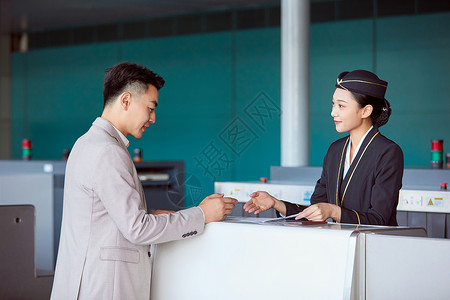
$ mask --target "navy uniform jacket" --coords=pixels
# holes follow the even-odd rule
[[[397,226],[396,213],[398,202],[399,191],[402,185],[402,180],[404,165],[402,149],[396,144],[379,133],[378,128],[374,126],[367,135],[344,178],[343,174],[346,150],[349,143],[349,136],[338,140],[331,144],[324,159],[322,174],[316,185],[315,190],[311,198],[311,204],[326,202],[341,206],[341,223],[383,225]],[[291,215],[301,211],[306,207],[292,203],[286,202],[286,215]]]

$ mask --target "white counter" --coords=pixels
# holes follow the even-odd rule
[[[359,299],[358,295],[365,293],[365,286],[358,286],[365,280],[357,274],[364,267],[359,265],[362,256],[357,252],[362,248],[360,242],[362,236],[378,233],[425,236],[424,230],[420,229],[372,226],[358,226],[341,224],[303,225],[288,223],[270,223],[260,224],[252,223],[263,219],[250,219],[234,218],[225,222],[207,224],[204,234],[197,237],[156,245],[153,255],[154,260],[151,293],[151,300],[165,300],[194,299],[198,300],[247,299]]]

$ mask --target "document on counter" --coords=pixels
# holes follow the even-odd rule
[[[293,218],[299,214],[294,214],[296,215],[284,216],[286,217],[272,218],[266,218],[246,217],[240,217],[230,216],[225,219],[225,221],[236,222],[255,223],[259,224],[260,223],[265,223],[272,222],[283,221],[288,219]]]
[[[280,221],[289,219],[294,218],[300,214],[298,213],[293,215],[281,217],[269,219],[265,219],[265,220],[261,222],[263,223],[270,222]]]
[[[267,220],[271,220],[267,218],[246,217],[239,217],[233,216],[229,216],[223,221],[230,222],[248,223],[252,223],[259,224],[264,222]]]
[[[263,218],[247,217],[243,217],[229,216],[223,221],[228,222],[248,223],[257,224],[262,224],[273,223],[280,224],[288,226],[305,225],[315,225],[328,224],[328,221],[310,221],[304,218],[297,220],[293,219],[299,214],[295,214],[293,215],[276,218]]]

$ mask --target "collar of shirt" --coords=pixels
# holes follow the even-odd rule
[[[128,149],[129,144],[129,140],[121,133],[122,132],[118,130],[115,126],[111,124],[115,130],[116,130],[123,142]]]
[[[352,159],[350,161],[351,138],[347,147],[347,148],[344,166],[344,172],[343,177],[345,177],[350,167],[350,166],[358,152],[360,147],[362,144],[367,135],[373,127],[372,125],[362,138],[357,146],[353,155]]]

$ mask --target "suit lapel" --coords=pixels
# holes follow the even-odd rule
[[[366,150],[368,148],[375,136],[379,134],[378,128],[374,126],[370,131],[365,138],[351,164],[345,176],[339,185],[339,198],[341,199],[339,204],[341,207],[344,200],[345,194],[350,183],[354,173],[358,167],[359,163],[363,157]],[[342,177],[344,166],[343,161],[339,169],[339,173]],[[343,156],[347,148],[349,143],[346,143],[343,150]]]
[[[350,139],[350,135],[346,141],[343,147],[340,158],[337,177],[336,189],[335,194],[336,192],[336,200],[335,204],[340,206],[341,201],[338,199],[342,199],[342,188],[340,188],[342,184],[343,180],[342,179],[344,170],[345,160],[345,156],[346,150],[349,144]]]
[[[113,137],[122,148],[129,154],[128,149],[119,135],[115,128],[106,120],[102,118],[98,117],[93,123],[93,126],[95,126],[99,127],[105,131],[108,134]],[[136,186],[141,196],[142,201],[142,205],[146,208],[144,209],[147,210],[147,207],[145,199],[145,194],[141,183],[139,179],[137,179]],[[129,155],[130,161],[130,163],[134,165],[133,161],[130,155]]]

